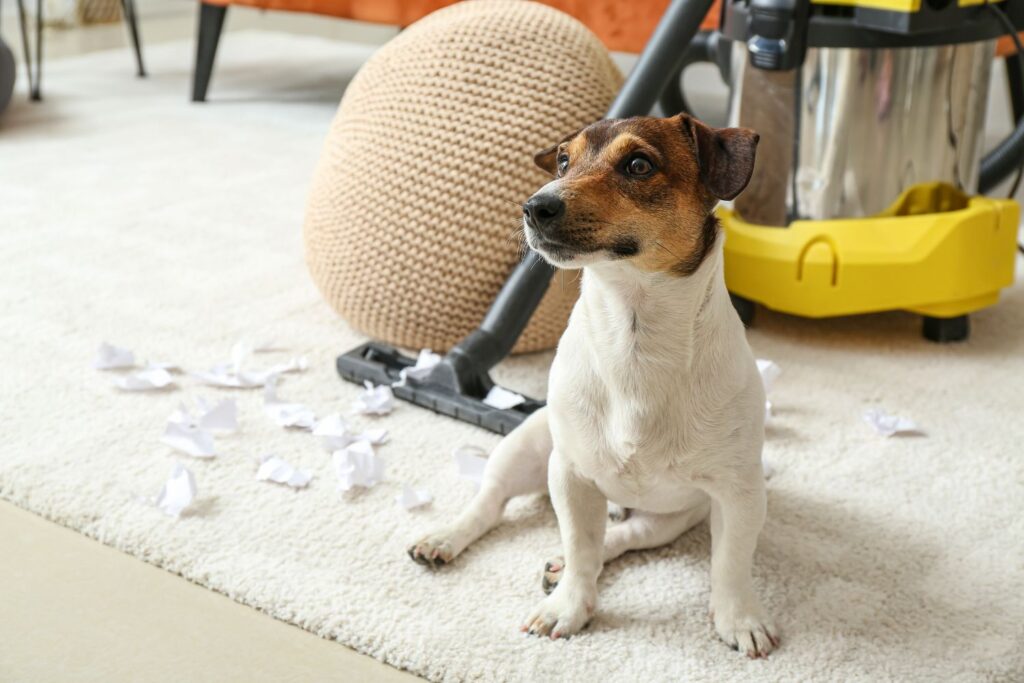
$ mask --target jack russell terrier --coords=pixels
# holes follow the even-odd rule
[[[413,560],[432,567],[449,562],[497,523],[509,498],[548,489],[558,520],[564,555],[545,564],[545,588],[555,587],[520,626],[531,634],[563,639],[581,631],[595,613],[598,577],[605,563],[629,551],[665,545],[707,518],[712,538],[710,610],[716,631],[727,644],[751,657],[763,657],[779,645],[778,632],[751,585],[753,555],[767,513],[762,457],[765,399],[761,377],[724,283],[721,233],[713,209],[718,200],[733,200],[746,186],[752,173],[759,135],[745,128],[714,129],[685,114],[669,118],[642,117],[600,121],[570,135],[535,157],[536,163],[555,177],[523,205],[526,243],[556,267],[583,269],[581,291],[551,367],[548,402],[499,443],[489,458],[478,494],[454,522],[426,536],[408,549]],[[631,516],[605,529],[609,502],[630,510]]]

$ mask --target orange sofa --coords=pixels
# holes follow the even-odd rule
[[[193,82],[193,101],[205,101],[221,30],[228,5],[235,5],[263,9],[313,13],[333,17],[396,25],[403,27],[442,7],[453,4],[459,0],[202,0],[197,45],[197,56]],[[543,3],[557,8],[575,17],[591,29],[610,50],[639,53],[671,0],[538,0]],[[703,28],[715,28],[718,22],[719,0],[717,0],[704,21]]]

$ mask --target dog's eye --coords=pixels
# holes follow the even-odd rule
[[[558,156],[557,161],[557,168],[559,175],[563,174],[567,169],[569,163],[569,159],[568,155],[563,153]]]
[[[649,175],[654,169],[653,164],[645,156],[637,155],[628,160],[625,168],[628,174],[637,177],[643,177]]]

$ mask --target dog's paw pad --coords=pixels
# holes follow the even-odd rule
[[[432,568],[438,568],[452,561],[454,557],[450,542],[440,537],[429,536],[408,547],[407,552],[412,560],[422,565]]]
[[[557,557],[547,561],[545,564],[542,579],[542,588],[545,594],[550,594],[557,586],[562,574],[565,565],[563,557]]]

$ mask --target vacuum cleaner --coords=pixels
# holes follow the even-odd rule
[[[734,205],[718,209],[726,233],[725,278],[741,318],[750,325],[756,305],[816,318],[905,308],[923,315],[923,336],[934,341],[957,341],[968,336],[968,314],[995,302],[1000,289],[1012,284],[1019,210],[1015,201],[979,196],[1021,168],[1024,157],[1024,57],[1006,58],[1016,129],[982,159],[981,142],[990,71],[997,39],[1024,26],[1024,0],[816,0],[726,0],[721,6],[718,32],[698,31],[713,0],[673,0],[605,117],[614,119],[648,114],[659,101],[666,116],[689,109],[680,85],[682,72],[694,62],[713,62],[730,88],[729,123],[763,131],[752,182]],[[425,379],[409,379],[392,389],[400,399],[506,435],[544,402],[530,399],[510,409],[495,409],[482,401],[494,384],[488,371],[508,355],[546,291],[555,270],[530,251],[511,274],[477,329],[452,348]],[[344,380],[392,385],[415,361],[389,346],[370,341],[338,357],[337,370]]]

